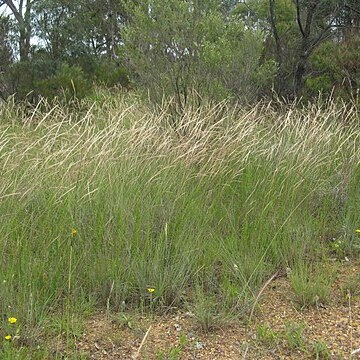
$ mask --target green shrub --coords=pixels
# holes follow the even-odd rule
[[[63,62],[54,75],[47,79],[38,82],[37,84],[40,94],[46,98],[53,99],[56,97],[66,102],[76,99],[82,99],[88,95],[91,91],[91,85],[89,81],[86,77],[81,67],[74,65],[73,67]]]
[[[102,61],[97,66],[95,72],[95,80],[99,82],[104,84],[109,87],[118,86],[128,87],[130,84],[129,75],[127,69],[120,65],[118,65],[113,62]]]

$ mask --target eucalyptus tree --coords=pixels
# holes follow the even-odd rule
[[[18,42],[20,61],[28,61],[29,57],[31,45],[32,25],[32,12],[34,4],[40,0],[20,0],[16,2],[12,0],[0,0],[0,7],[5,5],[8,6],[16,21],[19,35],[18,36]]]
[[[279,94],[286,97],[295,97],[302,94],[305,79],[311,57],[321,44],[327,41],[341,41],[347,37],[354,36],[355,28],[359,28],[360,0],[246,0],[239,3],[235,11],[241,15],[248,26],[262,29],[267,36],[264,48],[264,57],[272,57],[276,60],[278,68],[276,80],[276,89]]]
[[[11,45],[10,30],[10,20],[8,16],[0,16],[0,73],[4,72],[8,66],[12,63],[13,57],[13,50]]]
[[[351,6],[345,0],[294,0],[294,21],[296,21],[296,36],[294,39],[294,50],[295,68],[293,75],[292,96],[298,96],[302,94],[304,84],[304,80],[309,62],[311,56],[318,47],[326,41],[337,41],[336,36],[338,32],[338,28],[344,27],[353,28],[355,22],[353,19],[355,14],[357,20],[360,12],[357,8],[359,1],[355,0]],[[278,32],[276,16],[279,10],[279,0],[269,0],[269,18],[272,32],[276,45],[277,58],[283,60],[283,55],[284,51],[281,43],[281,39]],[[279,66],[283,65],[280,61]]]
[[[176,100],[177,110],[180,114],[190,99],[195,100],[190,95],[199,94],[195,97],[198,101],[203,96],[219,100],[227,97],[250,98],[256,98],[259,88],[263,87],[265,80],[272,79],[274,67],[268,64],[261,66],[259,59],[261,55],[263,40],[261,32],[254,29],[248,29],[242,20],[228,11],[223,11],[222,2],[217,1],[163,0],[147,0],[129,7],[131,19],[124,32],[124,53],[136,83],[146,88],[151,99],[156,102],[161,102],[164,95],[170,95]]]
[[[8,77],[7,75],[13,61],[13,50],[11,45],[10,32],[10,23],[11,21],[8,16],[0,16],[0,98],[6,99],[9,94]]]
[[[121,40],[121,28],[125,21],[126,17],[126,13],[124,9],[123,1],[115,0],[82,0],[74,1],[52,0],[42,0],[37,3],[35,8],[36,12],[36,30],[37,34],[43,41],[46,48],[54,58],[65,58],[82,55],[86,54],[90,56],[101,57],[106,55],[109,60],[117,58],[116,50]]]

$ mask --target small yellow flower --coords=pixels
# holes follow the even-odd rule
[[[10,335],[6,335],[5,338],[5,340],[9,340],[8,341],[12,339],[12,336]]]
[[[77,234],[77,230],[74,228],[72,228],[71,232],[72,236],[76,236]]]
[[[358,229],[354,231],[357,233],[360,234],[360,229]]]
[[[10,317],[9,316],[8,321],[10,324],[15,324],[17,321],[18,320],[14,317]]]
[[[155,292],[155,288],[148,288],[147,290],[150,294],[154,292]]]

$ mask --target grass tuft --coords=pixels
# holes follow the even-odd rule
[[[135,309],[160,312],[193,302],[204,331],[211,328],[216,320],[211,302],[213,298],[230,315],[247,314],[265,282],[275,273],[288,267],[296,270],[292,278],[293,287],[302,306],[327,299],[329,287],[322,274],[313,276],[308,273],[308,267],[324,258],[334,244],[331,239],[340,237],[347,244],[346,253],[359,247],[359,238],[354,232],[359,226],[359,193],[357,189],[360,177],[359,124],[359,110],[354,106],[331,103],[321,107],[311,106],[300,108],[291,105],[280,110],[262,102],[250,109],[235,109],[226,102],[217,105],[205,104],[199,109],[187,109],[175,128],[165,107],[156,111],[147,108],[135,97],[113,96],[90,105],[85,103],[77,111],[44,103],[34,109],[23,109],[10,102],[0,107],[0,196],[1,292],[0,305],[3,315],[9,311],[21,321],[23,329],[36,327],[53,314],[63,314],[69,322],[75,314],[89,313],[95,309],[106,308],[108,312]]]

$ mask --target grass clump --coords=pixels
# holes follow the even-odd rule
[[[360,275],[357,273],[353,274],[350,274],[346,279],[344,284],[342,284],[341,289],[342,294],[344,298],[348,298],[349,294],[351,296],[359,296],[360,294]]]
[[[281,334],[273,330],[268,326],[266,325],[261,324],[256,326],[256,339],[268,347],[273,347],[278,345],[278,344],[281,340]]]
[[[0,170],[0,242],[3,250],[1,259],[1,310],[4,314],[10,306],[30,329],[54,313],[64,313],[69,320],[86,309],[106,308],[108,312],[133,309],[160,313],[165,309],[184,306],[193,301],[205,330],[211,328],[214,320],[206,299],[215,299],[227,313],[246,314],[265,281],[277,271],[288,267],[297,268],[292,283],[302,306],[327,300],[329,285],[320,274],[314,278],[299,268],[304,260],[306,264],[319,260],[327,250],[327,239],[340,235],[355,248],[358,241],[354,231],[359,225],[359,196],[356,185],[360,176],[359,158],[358,111],[356,107],[332,103],[320,108],[315,106],[299,109],[293,106],[279,110],[261,103],[250,109],[234,109],[227,103],[212,105],[206,103],[199,109],[187,108],[175,128],[165,108],[155,112],[135,99],[114,96],[78,113],[60,106],[43,105],[27,113],[9,103],[0,107]],[[149,294],[148,288],[155,288],[153,295]]]
[[[331,287],[334,278],[333,270],[328,267],[322,266],[318,266],[315,270],[309,265],[300,263],[291,273],[290,278],[291,283],[294,294],[294,301],[302,308],[313,306],[324,305],[330,301]]]
[[[318,360],[322,360],[331,359],[331,352],[329,349],[328,345],[326,343],[319,341],[317,341],[312,344],[312,350],[314,359]]]
[[[284,338],[288,347],[292,349],[295,349],[300,350],[306,352],[306,339],[303,334],[304,326],[303,324],[298,324],[294,322],[291,322],[287,324],[284,335]]]

